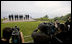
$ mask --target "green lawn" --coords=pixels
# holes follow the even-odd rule
[[[33,30],[36,29],[37,26],[42,22],[49,22],[47,21],[36,21],[34,22],[13,22],[5,23],[1,23],[1,38],[2,36],[2,32],[3,28],[7,27],[11,27],[11,28],[15,26],[17,26],[21,29],[20,30],[23,34],[23,36],[27,36],[32,34]],[[25,42],[31,41],[33,39],[31,37],[27,38],[24,37]],[[2,19],[1,22],[3,21]]]
[[[27,36],[32,34],[33,30],[37,28],[36,27],[42,22],[46,22],[44,21],[36,21],[34,22],[13,22],[5,23],[1,23],[1,38],[2,36],[2,32],[3,28],[7,27],[11,27],[11,28],[15,26],[17,26],[21,29],[20,30],[23,34],[23,36]],[[24,38],[25,42],[30,41],[33,39],[30,37],[28,38]]]

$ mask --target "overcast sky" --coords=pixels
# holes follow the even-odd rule
[[[4,17],[8,17],[9,14],[15,14],[13,15],[17,14],[22,15],[20,14],[26,15],[24,14],[29,14],[31,17],[36,18],[42,17],[46,15],[46,14],[50,17],[48,18],[53,18],[59,16],[57,17],[62,16],[63,16],[69,13],[71,13],[71,1],[1,1],[1,18]]]

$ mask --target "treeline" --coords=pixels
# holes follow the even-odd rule
[[[68,13],[67,15],[59,17],[56,17],[52,19],[48,19],[50,18],[46,15],[45,16],[40,18],[36,18],[35,20],[40,21],[45,21],[54,22],[55,19],[59,20],[59,22],[64,22],[69,18],[67,17],[71,16],[71,13]]]
[[[64,16],[58,17],[56,17],[53,19],[62,20],[66,21],[70,15],[71,18],[71,13],[70,13]]]

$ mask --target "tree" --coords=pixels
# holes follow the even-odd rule
[[[48,15],[46,15],[42,18],[48,18]]]

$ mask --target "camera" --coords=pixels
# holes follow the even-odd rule
[[[19,29],[16,25],[15,28],[12,28],[12,43],[19,43],[20,41],[20,34]]]
[[[54,35],[56,31],[56,29],[54,25],[54,23],[50,22],[49,23],[44,22],[42,23],[41,23],[38,25],[38,29],[41,29],[39,30],[44,31],[48,33],[48,35]]]

